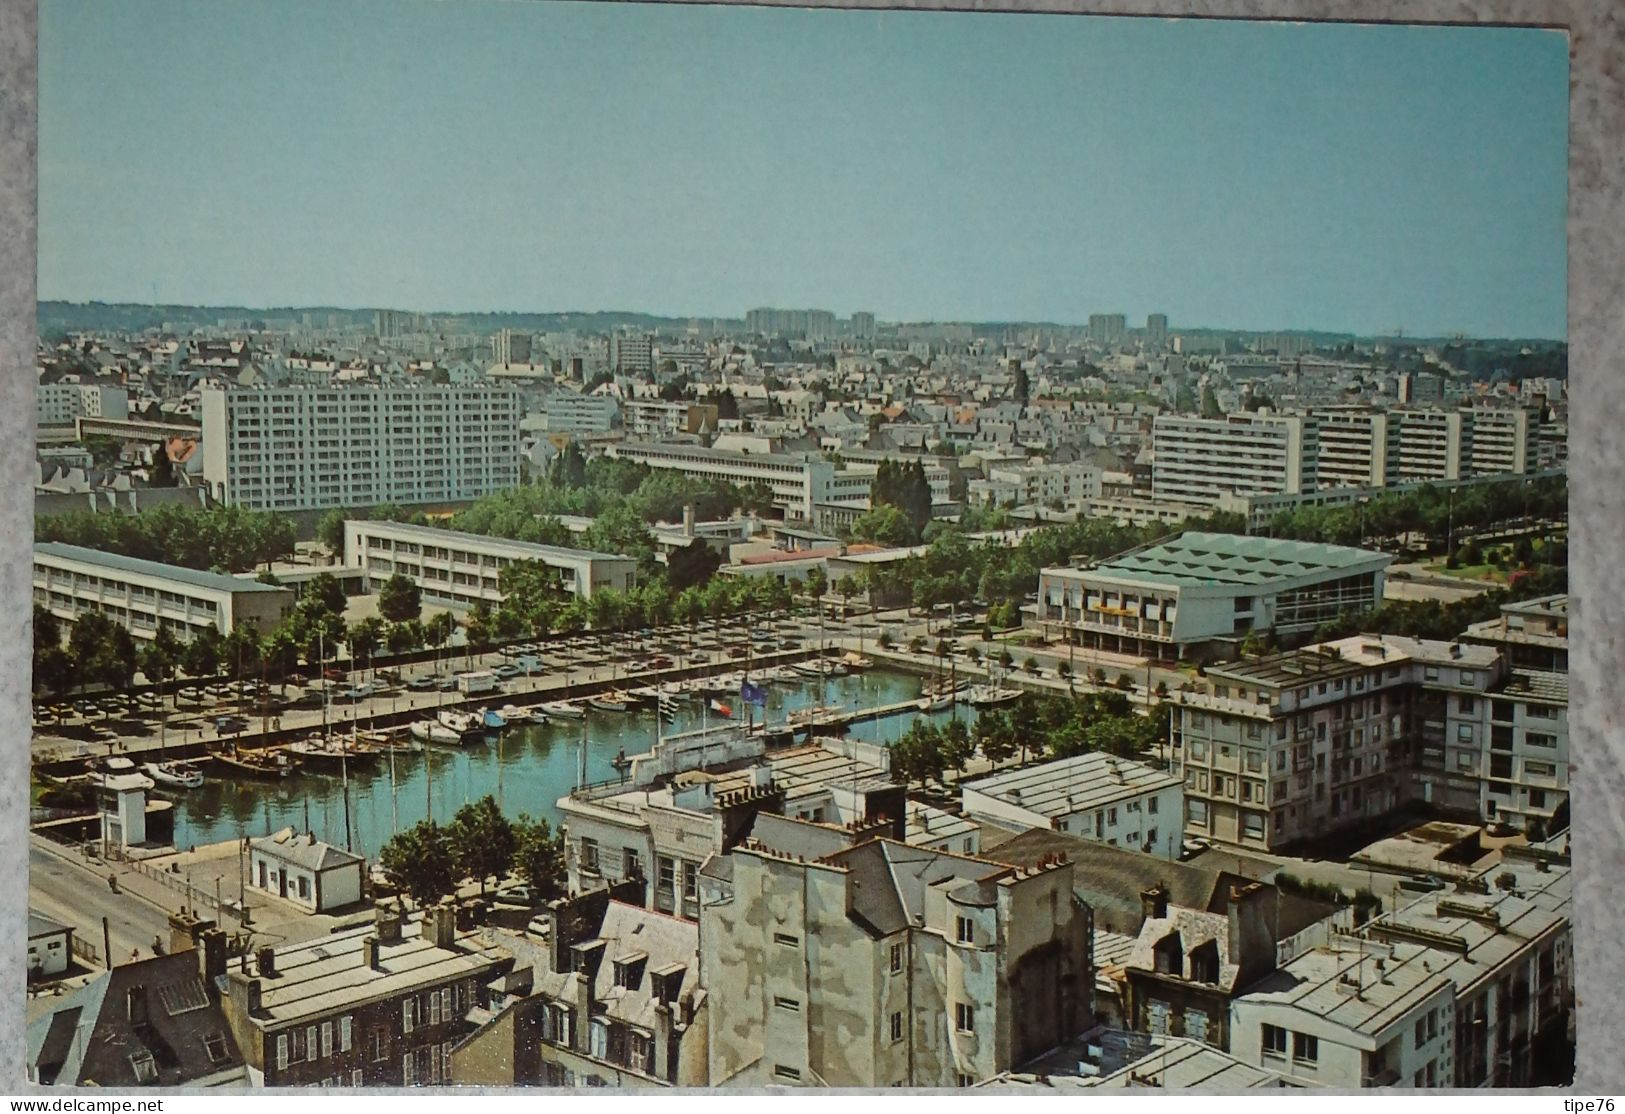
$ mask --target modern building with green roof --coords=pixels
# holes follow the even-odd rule
[[[1255,632],[1272,633],[1286,643],[1310,636],[1318,625],[1343,613],[1373,608],[1381,602],[1384,572],[1391,559],[1387,554],[1350,547],[1230,534],[1186,532],[1116,556],[1091,567],[1054,567],[1040,571],[1038,617],[1045,629],[1061,628],[1068,640],[1083,646],[1163,660],[1211,657]]]

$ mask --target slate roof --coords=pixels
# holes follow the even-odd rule
[[[1004,864],[876,839],[828,856],[822,862],[846,868],[851,874],[852,917],[877,937],[890,935],[912,924],[923,923],[927,890],[947,884],[960,898],[993,902],[992,882],[1009,871]]]
[[[291,865],[319,872],[364,862],[362,857],[317,840],[313,834],[300,835],[287,829],[272,835],[251,840],[251,847]]]
[[[28,1064],[42,1083],[120,1088],[144,1086],[173,1087],[216,1077],[212,1082],[240,1082],[246,1077],[241,1056],[232,1038],[219,1000],[202,982],[197,952],[185,951],[122,965],[58,1001],[54,1010],[27,1028]]]
[[[1167,860],[1051,830],[1032,829],[982,853],[983,858],[1014,866],[1033,867],[1043,858],[1059,851],[1074,864],[1074,892],[1093,909],[1096,929],[1138,936],[1143,920],[1141,892],[1159,883],[1167,888],[1169,905],[1213,913],[1226,912],[1231,886],[1244,886],[1255,879],[1241,873]],[[1277,936],[1283,940],[1331,914],[1332,905],[1283,893],[1279,894]]]

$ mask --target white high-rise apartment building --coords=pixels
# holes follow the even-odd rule
[[[519,480],[519,392],[506,388],[413,386],[409,387],[311,387],[208,390],[202,396],[204,479],[216,500],[250,509],[288,511],[391,503],[409,505],[470,499],[516,486]]]
[[[1222,494],[1268,494],[1310,492],[1317,487],[1318,429],[1314,418],[1261,411],[1211,419],[1171,415],[1158,415],[1153,424],[1153,492],[1156,499],[1212,506]]]
[[[96,383],[61,382],[39,385],[36,392],[36,423],[40,426],[71,425],[79,417],[124,419],[128,417],[128,394],[125,388]]]
[[[1386,411],[1367,408],[1329,408],[1312,411],[1318,427],[1319,455],[1317,461],[1317,483],[1319,487],[1384,487],[1389,481],[1392,449],[1397,441],[1398,428],[1391,426]]]
[[[1539,457],[1539,428],[1538,415],[1532,421],[1532,411],[1521,407],[1488,408],[1479,407],[1472,409],[1471,472],[1478,475],[1507,473],[1522,474],[1536,470]]]
[[[1389,410],[1389,425],[1398,427],[1394,463],[1390,470],[1392,482],[1459,480],[1470,473],[1474,430],[1470,414],[1457,410],[1406,408]]]

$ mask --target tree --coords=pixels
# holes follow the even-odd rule
[[[390,624],[384,636],[384,643],[391,655],[402,655],[421,648],[426,642],[425,626],[417,620],[409,620],[405,622]]]
[[[522,813],[513,830],[515,846],[512,858],[513,868],[538,895],[549,896],[563,891],[565,876],[565,858],[562,836],[551,831],[548,821],[544,817],[533,820]]]
[[[344,549],[345,523],[348,519],[364,519],[368,517],[364,510],[334,508],[324,513],[318,523],[316,532],[317,538],[330,553],[336,555],[342,554]]]
[[[828,579],[824,569],[816,567],[808,571],[804,579],[804,585],[808,594],[817,603],[821,601],[828,589]]]
[[[133,639],[128,630],[116,624],[107,616],[99,612],[88,612],[78,617],[69,634],[68,651],[77,674],[83,680],[99,683],[118,690],[127,689],[136,669],[136,651]]]
[[[1035,676],[1039,674],[1040,670],[1039,664],[1035,657],[1029,655],[1023,663],[1023,669],[1028,673]]]
[[[483,896],[488,878],[502,878],[511,870],[518,842],[513,826],[502,814],[493,797],[488,795],[479,800],[466,805],[457,812],[446,831],[454,865],[460,875],[475,879]]]
[[[172,677],[178,664],[182,648],[171,629],[161,625],[154,637],[139,652],[139,668],[149,684],[160,686]]]
[[[345,643],[348,647],[351,659],[358,667],[365,668],[371,666],[376,652],[385,637],[384,623],[375,616],[368,616],[348,626],[345,637]]]
[[[455,887],[455,864],[446,830],[431,820],[423,820],[413,827],[394,835],[380,851],[380,864],[389,880],[420,907],[425,907],[452,893]]]
[[[307,583],[301,602],[312,603],[333,614],[341,614],[346,610],[347,600],[343,586],[330,572],[320,572]]]
[[[384,584],[379,592],[378,605],[380,614],[389,621],[398,623],[418,619],[422,610],[421,594],[417,585],[403,574],[395,573]]]
[[[942,730],[941,737],[942,741],[941,748],[945,764],[961,774],[975,753],[976,743],[964,721],[956,717],[949,722]]]
[[[438,649],[443,648],[449,643],[457,628],[456,620],[449,611],[439,611],[429,618],[424,625],[424,635],[426,643]]]
[[[219,672],[223,639],[216,628],[209,626],[197,631],[181,651],[181,665],[188,675],[195,678],[216,676]]]
[[[39,605],[33,605],[33,685],[36,690],[43,688],[59,696],[71,687],[76,672],[74,658],[62,645],[60,624],[55,616]]]

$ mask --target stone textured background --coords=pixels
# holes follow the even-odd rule
[[[1045,0],[949,3],[893,2],[783,5],[992,12],[1013,11],[1227,18],[1538,25],[1567,30],[1572,51],[1569,240],[1571,373],[1571,660],[1574,850],[1577,884],[1575,943],[1580,1008],[1578,1089],[1592,1094],[1625,1092],[1625,1063],[1612,1038],[1625,1030],[1625,923],[1615,924],[1613,896],[1625,891],[1625,745],[1615,704],[1623,679],[1618,634],[1625,611],[1625,416],[1619,355],[1625,336],[1620,258],[1625,238],[1625,33],[1625,5],[1608,0],[1480,0],[1344,0]],[[0,985],[22,989],[25,923],[31,511],[36,236],[36,5],[28,0],[0,0],[0,431],[0,624],[12,634],[0,640],[0,739],[8,776],[1,778],[0,936],[16,943],[0,949]],[[15,1094],[23,1089],[22,995],[0,993],[0,1090]],[[128,79],[139,82],[144,63],[133,59]]]

